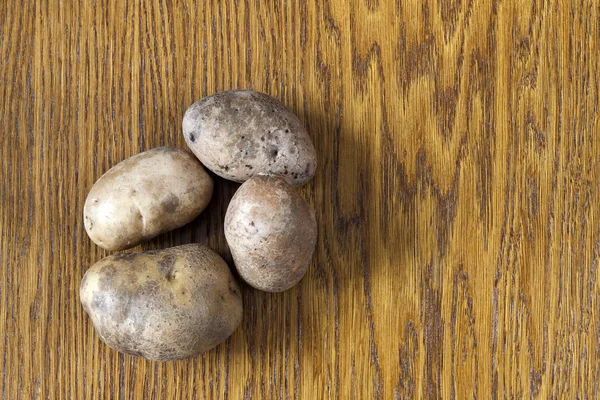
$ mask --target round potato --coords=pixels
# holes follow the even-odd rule
[[[89,193],[84,206],[84,224],[89,237],[99,246],[109,250],[121,250],[132,247],[160,234],[182,226],[190,222],[202,212],[210,201],[213,191],[212,179],[193,155],[185,150],[169,147],[161,147],[144,152],[129,158],[115,165],[96,182]]]
[[[134,253],[123,253],[110,256],[94,264],[83,277],[80,288],[80,298],[84,309],[90,317],[97,333],[104,342],[112,348],[125,353],[140,356],[150,360],[167,361],[192,357],[210,349],[230,336],[242,320],[242,302],[240,290],[227,265],[219,255],[207,247],[199,244],[191,244],[162,250]]]
[[[258,175],[249,179],[236,192],[228,207],[225,219],[225,234],[237,269],[241,277],[249,284],[258,289],[270,292],[279,292],[294,286],[303,277],[307,270],[316,245],[317,227],[314,214],[307,203],[283,177]]]
[[[221,177],[241,183],[258,173],[286,175],[294,186],[302,185],[314,177],[317,162],[315,150],[311,139],[297,117],[289,111],[279,102],[268,95],[252,91],[226,91],[201,99],[188,108],[185,114],[182,126],[186,142],[192,151],[205,166]]]

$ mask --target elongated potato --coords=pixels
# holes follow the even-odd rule
[[[84,206],[84,224],[89,237],[98,245],[109,250],[121,250],[135,246],[160,234],[182,226],[190,222],[202,212],[210,201],[213,191],[213,183],[211,178],[193,155],[186,151],[170,147],[161,147],[144,152],[129,158],[115,165],[96,182],[89,193]]]
[[[83,277],[80,288],[80,298],[84,309],[89,315],[100,338],[111,347],[119,351],[153,360],[164,361],[181,359],[195,356],[212,348],[232,334],[242,320],[242,302],[240,290],[227,265],[219,255],[207,247],[199,244],[190,244],[163,250],[134,253],[123,253],[110,256],[94,264]]]
[[[310,261],[316,245],[317,227],[314,213],[306,202],[285,178],[274,176],[255,176],[246,181],[237,191],[229,204],[225,219],[225,234],[237,269],[241,277],[249,284],[258,289],[271,292],[283,291],[297,284],[309,268]]]
[[[286,176],[295,187],[310,181],[314,175],[317,163],[316,154],[312,141],[299,119],[277,100],[265,94],[248,90],[225,91],[202,99],[189,107],[185,114],[182,125],[185,140],[192,151],[206,167],[225,179],[242,182],[257,174],[278,174]]]

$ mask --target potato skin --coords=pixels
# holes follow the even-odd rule
[[[92,266],[83,277],[80,288],[80,299],[84,309],[89,315],[100,338],[113,349],[129,354],[141,356],[149,360],[168,361],[193,357],[212,348],[229,337],[242,321],[242,302],[240,289],[224,260],[208,247],[198,244],[191,244],[155,251],[116,254],[103,259]]]
[[[309,181],[314,175],[317,163],[315,149],[310,137],[296,116],[285,108],[279,101],[265,94],[248,90],[225,91],[202,99],[188,108],[183,119],[182,127],[186,142],[192,151],[206,167],[225,179],[242,182],[257,174],[277,174],[287,176],[294,186],[299,186]]]
[[[100,247],[110,250],[121,250],[133,247],[158,235],[189,223],[203,211],[210,201],[213,191],[212,179],[193,155],[185,150],[172,147],[160,147],[138,154],[119,163],[106,172],[94,185],[89,193],[84,206],[84,224],[89,237]]]
[[[314,213],[306,202],[286,179],[276,176],[255,176],[246,181],[237,191],[229,204],[225,219],[225,234],[237,269],[241,277],[253,287],[264,291],[275,292],[286,290],[299,282],[309,268],[311,258],[315,248],[317,235],[317,227]]]

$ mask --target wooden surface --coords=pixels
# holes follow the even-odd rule
[[[59,398],[270,399],[539,398],[598,398],[600,371],[600,188],[600,136],[599,97],[600,7],[596,1],[393,0],[263,1],[253,0],[219,1],[116,0],[89,2],[68,1],[0,1],[0,228],[0,393],[2,399]],[[319,240],[310,271],[298,286],[282,294],[265,294],[244,286],[245,315],[241,326],[228,341],[199,358],[175,363],[154,363],[117,353],[101,343],[78,300],[79,281],[89,266],[107,254],[87,239],[81,213],[86,194],[96,179],[118,161],[149,148],[169,144],[185,148],[180,124],[185,109],[198,98],[231,88],[253,88],[280,98],[307,125],[319,155],[316,179],[299,190],[317,212]],[[218,179],[210,209],[190,225],[149,242],[141,248],[162,248],[189,242],[209,243],[231,263],[222,230],[224,211],[237,185]]]

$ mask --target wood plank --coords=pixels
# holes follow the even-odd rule
[[[450,0],[357,0],[291,1],[109,0],[101,2],[0,1],[0,395],[2,399],[58,398],[275,399],[540,398],[597,398],[600,373],[600,316],[598,265],[600,250],[600,156],[599,98],[600,6],[593,0]],[[180,123],[187,106],[201,97],[232,88],[253,88],[278,98],[299,116],[313,138],[319,157],[317,176],[299,191],[317,212],[319,238],[311,269],[299,285],[281,294],[266,294],[244,286],[244,322],[228,341],[198,358],[174,363],[156,363],[116,353],[100,341],[78,300],[79,281],[89,266],[108,254],[89,241],[83,226],[82,207],[91,185],[112,165],[141,151],[166,144],[186,148]],[[137,249],[155,249],[193,242],[208,243],[232,265],[222,229],[227,203],[239,185],[219,179],[209,209],[189,225],[155,239]]]

